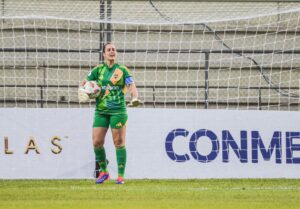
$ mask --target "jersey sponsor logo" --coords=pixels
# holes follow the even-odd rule
[[[106,86],[102,86],[102,89],[106,90],[105,91],[105,93],[102,98],[103,99],[107,96],[109,95],[110,91],[114,90],[118,90],[121,88],[118,86],[110,86],[109,84]]]
[[[218,138],[217,134],[211,130],[205,129],[200,129],[190,135],[190,133],[187,129],[177,128],[168,133],[165,142],[165,149],[168,157],[175,162],[184,162],[189,161],[191,156],[195,160],[202,163],[208,163],[216,160],[218,156],[222,158],[222,162],[226,163],[230,162],[230,158],[235,161],[238,160],[242,163],[248,163],[249,160],[253,163],[257,163],[260,161],[271,161],[271,157],[273,156],[273,160],[276,164],[280,164],[284,163],[289,164],[300,164],[300,145],[298,141],[300,138],[300,132],[294,132],[286,131],[288,132],[274,131],[272,136],[267,139],[262,137],[260,132],[255,130],[249,131],[241,130],[239,139],[235,139],[229,130],[221,130],[221,137]],[[187,147],[190,153],[183,153],[179,148],[174,149],[177,137],[183,138],[189,137],[187,143]],[[211,145],[203,149],[197,144],[206,141]]]
[[[107,86],[103,86],[103,88],[105,91],[105,93],[102,98],[103,100],[110,92],[110,87],[112,87],[108,84]]]
[[[107,86],[103,86],[101,87],[105,90],[109,90],[109,91],[113,90],[117,90],[120,89],[120,86],[111,86],[108,84]]]

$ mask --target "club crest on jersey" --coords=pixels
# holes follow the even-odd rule
[[[115,69],[114,73],[110,79],[110,80],[113,84],[114,85],[121,79],[123,75],[123,71],[117,68],[118,69]]]

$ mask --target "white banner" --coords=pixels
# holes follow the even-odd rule
[[[129,109],[129,117],[126,142],[127,156],[126,178],[136,179],[151,178],[293,178],[300,178],[300,112],[250,111],[168,109]],[[46,179],[92,178],[95,164],[91,135],[92,131],[93,109],[0,109],[0,178],[5,179],[33,178]],[[108,131],[105,144],[111,177],[116,179],[117,171],[115,151],[112,141],[111,133]]]

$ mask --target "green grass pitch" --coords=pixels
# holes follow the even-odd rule
[[[0,180],[0,208],[7,209],[30,209],[85,209],[89,208],[94,209],[98,208],[111,209],[158,209],[162,208],[179,209],[190,209],[194,208],[213,209],[254,209],[258,208],[265,209],[300,209],[300,179],[210,179],[206,180],[196,179],[194,180],[127,180],[124,185],[115,185],[113,179],[101,185],[95,185],[93,180]]]

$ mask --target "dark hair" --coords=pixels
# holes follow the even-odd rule
[[[108,42],[104,44],[102,49],[102,53],[105,53],[106,46],[110,44],[114,44],[112,42]]]

